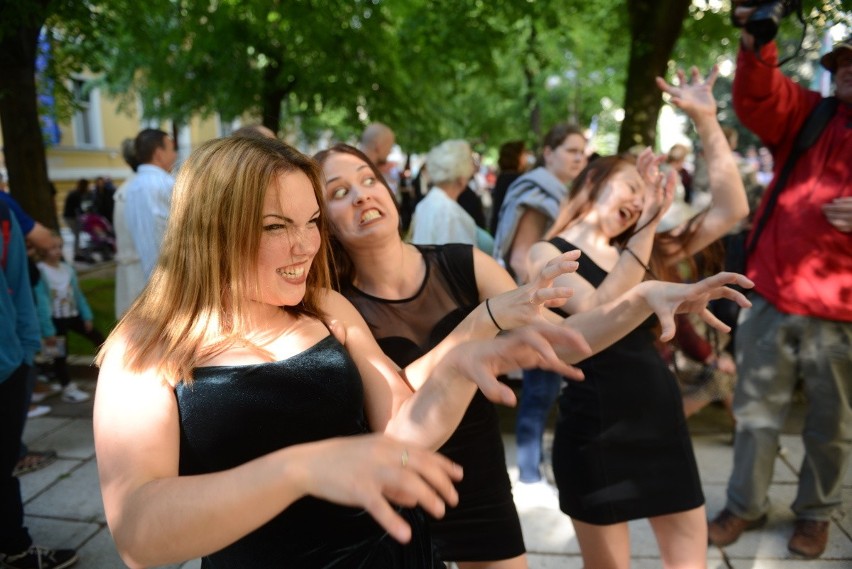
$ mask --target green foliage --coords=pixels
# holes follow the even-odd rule
[[[226,120],[245,114],[262,115],[280,126],[280,132],[299,133],[306,144],[331,134],[336,139],[353,140],[368,121],[379,120],[392,125],[403,148],[421,152],[447,137],[466,137],[482,150],[518,137],[536,145],[542,133],[558,120],[598,126],[603,146],[619,129],[616,110],[636,103],[624,100],[630,47],[628,0],[579,1],[507,0],[497,3],[480,0],[148,0],[143,8],[134,0],[45,0],[24,4],[51,11],[49,23],[55,47],[51,70],[60,79],[85,67],[101,73],[100,84],[134,110],[140,100],[146,117],[182,121],[194,114],[219,114]],[[706,70],[710,63],[735,56],[738,33],[729,23],[730,4],[694,0],[668,66],[670,75],[677,66],[696,64]],[[822,27],[849,12],[851,0],[804,0],[813,32],[805,41],[808,55]],[[791,16],[782,25],[780,36],[785,42],[798,40],[798,24]],[[61,102],[70,100],[62,82],[56,82]],[[74,107],[59,105],[66,117]]]

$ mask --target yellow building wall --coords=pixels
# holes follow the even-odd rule
[[[119,101],[110,97],[102,90],[97,89],[92,92],[92,101],[89,107],[93,117],[96,145],[89,146],[78,145],[74,118],[60,123],[60,142],[46,149],[48,176],[58,191],[55,197],[57,211],[61,214],[66,194],[75,187],[79,179],[86,178],[91,184],[99,176],[111,178],[117,188],[132,172],[121,155],[121,142],[127,138],[134,138],[143,127],[134,104],[119,106]],[[202,143],[221,135],[221,125],[216,115],[201,119],[200,115],[192,117],[188,125],[189,144],[187,149],[181,148],[181,156],[185,157]],[[157,127],[172,134],[172,126],[170,122],[163,122]],[[252,123],[252,118],[244,117],[243,124]],[[0,153],[0,167],[4,166]],[[4,142],[0,133],[0,146]],[[144,127],[152,126],[147,121]]]

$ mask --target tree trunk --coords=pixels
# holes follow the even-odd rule
[[[2,125],[3,144],[11,194],[27,213],[48,227],[58,228],[56,209],[48,178],[45,148],[38,113],[35,73],[35,62],[39,32],[46,18],[46,11],[39,15],[31,17],[26,24],[13,31],[7,32],[0,40],[0,121]]]
[[[536,71],[532,68],[533,62],[537,56],[537,30],[534,22],[530,17],[530,34],[528,39],[527,50],[528,51],[523,70],[525,78],[525,85],[526,89],[525,98],[525,107],[529,112],[529,127],[534,136],[534,148],[537,148],[542,137],[541,128],[541,113],[540,104],[536,92],[535,85]]]
[[[661,93],[655,84],[655,77],[665,75],[667,64],[682,28],[691,0],[628,0],[631,34],[631,43],[625,94],[625,117],[622,123],[619,142],[619,151],[624,152],[637,145],[653,147],[656,137],[656,123],[662,103]]]
[[[269,66],[264,70],[262,91],[262,124],[276,133],[280,131],[281,113],[284,99],[295,86],[295,80],[292,80],[282,87],[279,83],[282,74],[279,62],[271,62]]]

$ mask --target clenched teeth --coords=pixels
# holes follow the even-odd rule
[[[363,214],[361,218],[361,223],[372,221],[374,219],[381,217],[381,214],[376,210],[369,210]]]
[[[297,278],[303,275],[305,270],[303,266],[298,268],[293,268],[288,270],[286,269],[277,269],[277,273],[282,276],[289,278]]]

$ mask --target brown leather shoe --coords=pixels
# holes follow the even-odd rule
[[[709,543],[717,546],[725,546],[737,541],[743,532],[748,530],[757,528],[765,524],[767,519],[766,514],[755,520],[746,520],[734,514],[729,509],[723,509],[708,526],[708,539]]]
[[[811,559],[821,556],[827,545],[829,530],[829,522],[825,521],[805,519],[796,519],[794,532],[788,543],[788,549],[793,553],[802,557]]]

